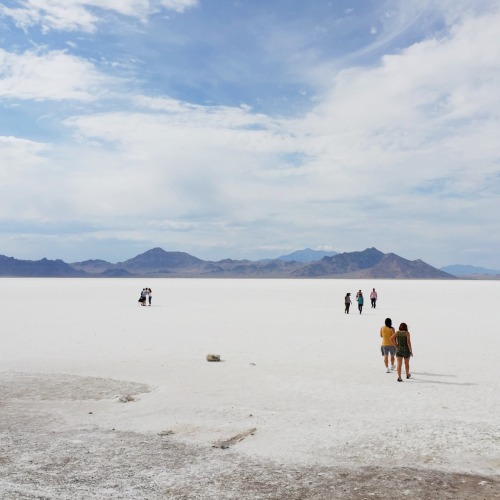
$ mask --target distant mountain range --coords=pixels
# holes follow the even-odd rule
[[[469,276],[469,277],[476,276],[480,276],[484,278],[486,276],[493,276],[500,277],[500,270],[487,269],[487,268],[471,266],[472,265],[451,265],[440,268],[443,271],[458,277]]]
[[[77,277],[82,276],[81,272],[75,269],[61,260],[54,260],[42,259],[37,261],[23,260],[18,260],[14,258],[0,255],[0,276],[6,277],[10,276],[23,277]]]
[[[386,279],[456,279],[456,275],[435,268],[420,260],[410,261],[392,253],[385,254],[374,248],[369,248],[363,251],[343,253],[330,252],[327,256],[323,252],[307,249],[277,258],[257,261],[224,259],[220,261],[205,261],[184,252],[169,252],[159,248],[154,248],[125,261],[113,264],[102,260],[89,260],[69,264],[59,260],[50,260],[44,259],[37,261],[18,260],[12,257],[0,256],[0,276],[9,277],[161,277],[184,278],[190,277],[201,278],[363,278]]]

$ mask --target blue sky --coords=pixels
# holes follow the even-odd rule
[[[307,247],[348,252],[373,247],[411,259],[419,258],[437,267],[460,263],[500,269],[500,149],[500,6],[497,0],[313,0],[4,0],[0,6],[0,254],[26,259],[61,258],[69,263],[98,257],[115,263],[157,246],[169,251],[184,251],[205,259],[273,257]]]

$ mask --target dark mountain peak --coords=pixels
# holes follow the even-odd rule
[[[332,257],[326,257],[321,260],[332,262],[330,263],[336,263],[341,266],[346,265],[352,268],[352,266],[359,268],[367,268],[375,265],[383,258],[385,254],[373,247],[372,248],[368,248],[362,251],[348,252],[337,254]]]
[[[157,247],[140,254],[133,258],[118,264],[115,266],[129,270],[162,268],[163,269],[190,267],[205,262],[184,252],[168,252],[158,247]]]
[[[319,261],[304,266],[293,272],[293,276],[306,278],[323,277],[376,278],[385,279],[396,278],[411,278],[418,279],[433,278],[438,279],[453,278],[452,276],[436,269],[420,260],[412,262],[393,253],[386,254],[373,247],[361,251],[340,253],[332,257],[325,257]]]
[[[393,253],[389,253],[382,258],[379,263],[369,270],[367,277],[380,278],[407,279],[452,279],[455,277],[431,266],[420,259],[412,261],[408,260]]]
[[[144,252],[143,254],[139,254],[138,256],[153,256],[157,257],[159,256],[166,255],[173,252],[168,252],[163,249],[160,247],[156,247],[151,249]]]
[[[306,263],[320,260],[324,257],[336,255],[338,253],[334,251],[330,251],[314,250],[309,248],[305,248],[305,249],[292,252],[292,253],[278,257],[277,260],[281,260],[287,262],[293,262],[291,261]],[[272,260],[271,258],[266,260]]]
[[[345,275],[355,273],[361,270],[370,268],[374,266],[383,258],[384,254],[375,248],[369,248],[363,251],[340,253],[330,257],[323,257],[320,261],[311,263],[296,270],[293,274],[298,277],[328,277]]]
[[[94,265],[101,266],[105,265],[108,266],[112,264],[108,262],[101,259],[90,259],[80,262],[74,264]]]
[[[113,264],[110,263],[103,260],[97,259],[92,259],[84,261],[70,264],[72,268],[81,271],[92,274],[101,273],[113,267]]]
[[[381,258],[385,255],[391,255],[389,254],[385,254],[379,250],[374,247],[371,247],[359,252],[351,252],[355,254],[357,253],[361,255],[373,258]],[[396,254],[391,254],[394,255]]]

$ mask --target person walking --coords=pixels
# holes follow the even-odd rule
[[[385,325],[381,327],[380,332],[380,336],[382,337],[381,352],[384,358],[384,362],[386,369],[386,373],[389,373],[396,368],[395,363],[395,355],[396,349],[395,344],[390,340],[395,332],[394,328],[392,326],[392,322],[391,318],[385,318]],[[391,367],[389,370],[389,356],[390,355]]]
[[[143,288],[140,295],[139,302],[142,305],[140,306],[145,306],[146,304],[147,292],[147,288]]]
[[[357,294],[357,300],[359,313],[361,314],[362,312],[364,300],[362,293],[360,289],[359,292]]]
[[[410,334],[406,323],[401,323],[397,332],[392,335],[391,340],[396,346],[396,351],[398,382],[403,382],[401,377],[402,365],[404,359],[406,377],[408,380],[411,376],[409,362],[412,355],[413,356]]]
[[[348,293],[347,293],[345,297],[345,313],[349,314],[350,304],[351,306],[352,302],[350,296],[352,294]]]
[[[374,287],[370,295],[371,305],[372,308],[376,308],[376,302],[378,297],[375,289]]]
[[[151,288],[148,288],[148,305],[151,306],[152,298],[152,292]]]

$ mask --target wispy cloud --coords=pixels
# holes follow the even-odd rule
[[[110,12],[144,20],[151,14],[161,7],[180,13],[197,5],[198,0],[25,0],[19,3],[19,7],[0,6],[0,14],[10,18],[22,29],[27,29],[34,26],[40,26],[45,33],[50,30],[63,31],[73,31],[94,32],[101,21],[101,13]]]

